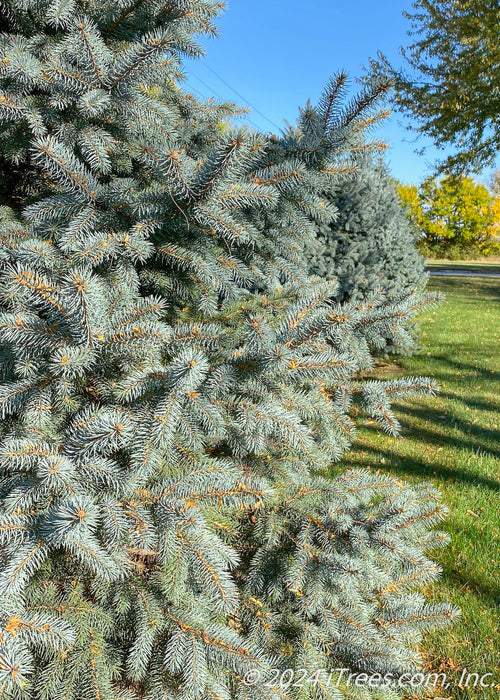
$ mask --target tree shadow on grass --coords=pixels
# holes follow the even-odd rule
[[[432,353],[432,360],[439,363],[439,365],[448,365],[455,373],[464,372],[472,373],[479,378],[483,378],[490,382],[498,382],[500,385],[500,372],[490,369],[468,363],[463,362],[454,358],[450,358],[448,354],[442,354]],[[445,381],[448,376],[445,372],[433,369],[432,376],[439,382],[440,375]],[[456,351],[457,347],[451,343],[445,344],[440,343],[439,348],[442,349],[447,346]]]
[[[410,436],[424,443],[446,447],[454,447],[467,450],[487,456],[500,459],[500,448],[492,446],[499,444],[500,434],[498,430],[486,428],[468,421],[458,418],[445,407],[442,407],[444,411],[448,410],[448,414],[442,414],[435,411],[429,411],[428,406],[404,405],[397,405],[397,414],[402,426],[401,431],[402,436]],[[415,425],[415,418],[424,423],[429,427],[420,427]],[[443,431],[452,427],[453,433]],[[456,434],[457,429],[462,435]]]
[[[498,278],[492,278],[486,277],[476,278],[441,276],[432,276],[432,287],[437,286],[439,290],[450,297],[459,294],[461,303],[473,303],[479,300],[494,301],[500,297],[500,287]],[[436,283],[439,279],[439,284]]]
[[[443,481],[451,480],[474,486],[479,486],[500,493],[500,481],[494,479],[442,464],[430,464],[417,457],[404,457],[388,448],[381,448],[363,444],[362,450],[376,455],[378,463],[382,457],[386,460],[385,471],[391,472],[391,462],[397,468],[398,472],[413,476],[417,476],[422,479],[439,479]],[[348,456],[349,461],[355,461],[356,449],[356,444]],[[378,429],[368,427],[368,429],[378,433]],[[415,436],[414,430],[411,436]]]
[[[441,564],[444,577],[447,583],[455,588],[464,589],[469,593],[481,598],[485,604],[499,605],[500,601],[500,587],[496,581],[491,577],[491,585],[487,585],[483,582],[479,581],[470,574],[459,571],[456,567],[455,562],[446,562]]]
[[[455,376],[462,373],[467,373],[467,380],[471,380],[473,375],[479,380],[485,380],[490,384],[498,383],[500,395],[500,372],[455,359],[446,354],[434,352],[430,358],[435,365],[428,369],[432,378],[439,384],[445,384],[450,382],[450,372],[445,369],[445,364]],[[366,373],[366,377],[383,380],[404,377],[414,373],[395,363],[380,362],[374,369]],[[464,398],[450,391],[439,390],[438,396],[465,401]],[[440,344],[439,348],[442,349],[447,346],[456,351],[457,347],[451,344]],[[492,404],[492,408],[498,410],[500,406],[500,399],[497,405]],[[458,376],[455,381],[460,380],[462,376]],[[485,353],[489,358],[489,353]],[[415,372],[419,373],[418,368]]]
[[[497,413],[500,409],[500,403],[484,401],[480,399],[468,397],[464,397],[451,392],[443,391],[439,391],[439,397],[461,403],[469,408],[487,412],[492,412]],[[500,431],[498,440],[500,440]],[[500,392],[500,386],[499,388],[499,394]]]
[[[422,442],[448,447],[456,447],[469,450],[473,452],[500,459],[500,448],[492,446],[499,443],[500,434],[499,430],[493,430],[456,417],[447,407],[443,406],[442,411],[448,411],[447,415],[433,410],[431,412],[427,406],[404,405],[397,405],[396,412],[401,424],[401,433],[403,437],[410,436]],[[460,431],[461,435],[445,433],[444,430],[451,428],[455,431]],[[429,427],[420,427],[415,425],[415,418],[424,423]],[[369,431],[374,429],[368,426]]]

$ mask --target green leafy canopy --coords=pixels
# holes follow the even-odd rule
[[[415,0],[412,4],[413,12],[404,13],[410,22],[409,34],[414,42],[402,49],[403,68],[394,68],[382,54],[370,63],[375,75],[383,75],[393,80],[395,88],[395,103],[400,110],[416,120],[416,131],[430,137],[439,148],[449,148],[453,152],[438,166],[441,172],[474,172],[494,163],[500,144],[500,51],[498,38],[500,30],[500,9],[498,3],[487,0]]]

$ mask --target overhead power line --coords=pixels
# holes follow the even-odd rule
[[[281,132],[282,128],[269,118],[262,112],[248,101],[245,97],[234,88],[218,73],[212,68],[204,61],[201,63],[210,71],[236,95],[246,104],[257,114],[258,114],[277,129]]]
[[[189,71],[192,77],[199,81],[205,88],[209,90],[209,93],[214,95],[219,98],[222,102],[226,102],[226,99],[224,98],[208,84],[192,71]],[[245,117],[246,121],[247,121],[258,131],[260,131],[260,127],[251,119],[249,117]],[[205,100],[208,97],[202,94],[199,90],[197,91]],[[252,105],[247,105],[250,107]]]

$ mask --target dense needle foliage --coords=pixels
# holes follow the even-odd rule
[[[312,270],[319,275],[328,279],[335,279],[339,282],[333,298],[339,302],[352,302],[379,303],[384,299],[394,302],[407,298],[417,298],[425,286],[428,276],[424,273],[425,261],[417,249],[418,228],[409,219],[395,182],[381,156],[367,152],[358,157],[355,171],[350,178],[337,184],[328,195],[328,202],[336,208],[336,215],[333,221],[318,226],[318,235],[309,248]],[[407,353],[415,351],[415,347],[405,332],[401,339],[388,338],[385,346],[380,346],[380,350]],[[408,322],[407,329],[416,337],[416,329]]]
[[[324,196],[340,177],[378,93],[367,92],[344,108],[338,102],[339,80],[332,80],[318,108],[303,111],[297,131],[272,139],[242,130],[220,130],[219,123],[231,106],[199,103],[182,92],[180,56],[197,56],[196,33],[211,31],[220,6],[207,0],[159,2],[3,1],[0,43],[1,194],[0,303],[1,382],[0,483],[0,696],[10,700],[159,700],[163,698],[215,698],[340,697],[341,689],[321,683],[283,689],[268,686],[268,668],[349,669],[399,674],[419,667],[415,646],[421,631],[451,620],[454,611],[445,605],[428,605],[415,588],[439,575],[425,551],[446,541],[444,534],[428,529],[444,515],[438,496],[428,485],[413,489],[385,476],[355,470],[327,481],[324,471],[342,455],[355,433],[349,407],[357,401],[392,434],[398,427],[390,408],[391,397],[434,391],[428,378],[360,383],[353,377],[371,364],[370,347],[405,334],[407,320],[427,299],[407,298],[364,305],[334,303],[335,283],[309,277],[303,246],[335,212]],[[344,696],[395,697],[393,690],[347,689]],[[249,669],[262,673],[252,686],[243,681]]]
[[[354,177],[336,186],[329,199],[338,211],[334,221],[321,227],[313,253],[314,269],[320,275],[338,278],[339,287],[335,296],[338,301],[365,300],[375,294],[381,293],[387,297],[393,297],[421,291],[425,285],[426,279],[424,273],[425,261],[416,248],[418,229],[409,223],[397,189],[397,184],[390,175],[386,165],[380,156],[366,155],[359,159]]]

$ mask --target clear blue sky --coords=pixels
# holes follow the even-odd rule
[[[402,10],[411,10],[411,0],[310,0],[306,2],[295,0],[229,0],[225,11],[218,20],[219,38],[203,40],[206,51],[206,58],[187,62],[187,89],[200,96],[217,96],[255,107],[247,117],[252,124],[262,130],[277,132],[286,120],[295,122],[299,106],[304,105],[308,97],[315,103],[330,75],[344,69],[353,79],[360,76],[370,57],[374,57],[379,49],[392,60],[398,62],[398,48],[407,42],[408,21],[402,15]],[[403,128],[401,115],[393,115],[375,134],[391,145],[387,155],[394,176],[403,181],[418,183],[431,171],[431,165],[438,153],[428,142],[420,138],[415,144],[415,134]],[[415,149],[424,145],[429,148],[424,156],[415,155]],[[241,99],[233,89],[246,99]]]

